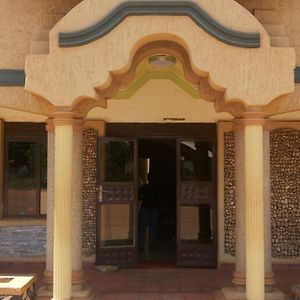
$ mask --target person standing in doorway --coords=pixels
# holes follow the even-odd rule
[[[145,232],[148,227],[149,233],[149,247],[151,251],[156,249],[155,241],[156,243],[156,231],[158,219],[159,190],[157,185],[156,178],[155,174],[153,172],[149,172],[147,176],[148,183],[140,188],[139,194],[139,198],[142,202],[141,207],[139,213],[139,221],[138,240],[138,244],[139,250],[143,250],[144,246]]]

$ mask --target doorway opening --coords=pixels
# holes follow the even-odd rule
[[[153,263],[173,263],[175,267],[176,259],[177,241],[176,237],[177,227],[176,204],[177,206],[176,188],[176,139],[139,139],[138,142],[138,201],[139,210],[138,223],[138,239],[139,244],[138,259],[140,263],[144,264],[148,262]]]
[[[123,267],[148,266],[214,267],[217,263],[216,172],[216,129],[215,124],[142,124],[126,123],[108,124],[106,131],[107,136],[99,140],[98,214],[96,264],[111,264]],[[157,200],[156,228],[152,245],[149,231],[149,239],[145,239],[146,234],[139,238],[140,225],[145,218],[140,218],[141,199],[140,190],[148,183],[147,175],[150,171],[154,174],[156,191],[158,195]],[[144,232],[150,226],[146,224]]]

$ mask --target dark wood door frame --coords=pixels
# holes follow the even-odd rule
[[[168,123],[164,124],[160,123],[108,123],[106,126],[106,136],[111,138],[115,137],[120,138],[149,139],[178,139],[176,140],[190,139],[207,142],[208,141],[213,144],[213,183],[212,181],[213,187],[212,204],[211,204],[213,211],[213,235],[214,239],[213,248],[213,254],[215,258],[210,258],[210,262],[208,264],[204,264],[203,267],[217,267],[217,192],[216,194],[217,188],[217,151],[216,124],[212,123]],[[178,265],[184,266],[184,262],[183,264],[178,263]],[[177,194],[177,204],[178,202],[178,192]]]

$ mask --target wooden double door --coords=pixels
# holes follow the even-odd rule
[[[216,178],[216,131],[215,124],[157,125],[114,124],[107,128],[107,137],[99,139],[98,164],[98,213],[97,236],[96,263],[101,264],[117,265],[123,267],[132,267],[137,266],[139,258],[138,245],[139,220],[138,216],[140,204],[139,199],[139,191],[142,185],[146,183],[146,176],[149,171],[161,174],[159,182],[161,193],[158,208],[161,215],[165,214],[174,209],[174,235],[173,239],[175,255],[174,260],[178,266],[217,267]],[[171,185],[174,193],[166,193]],[[163,229],[157,228],[160,233]],[[174,203],[174,208],[171,204],[167,203]]]

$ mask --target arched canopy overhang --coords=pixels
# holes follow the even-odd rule
[[[50,32],[50,52],[46,55],[29,55],[26,60],[26,79],[25,90],[51,104],[53,108],[70,110],[84,116],[92,108],[97,106],[105,107],[107,99],[113,96],[121,85],[131,80],[138,64],[145,57],[160,53],[176,56],[184,66],[185,76],[188,81],[199,84],[199,91],[204,100],[213,101],[217,111],[227,111],[238,117],[251,106],[260,107],[267,112],[269,108],[274,110],[273,100],[280,106],[281,101],[288,102],[288,95],[294,91],[294,77],[295,57],[294,50],[290,48],[272,48],[267,34],[260,23],[247,11],[233,0],[211,1],[200,0],[188,1],[140,1],[128,2],[120,0],[108,1],[85,0],[67,14]],[[187,7],[185,11],[173,9],[180,6]],[[159,4],[163,5],[163,11],[156,10]]]

